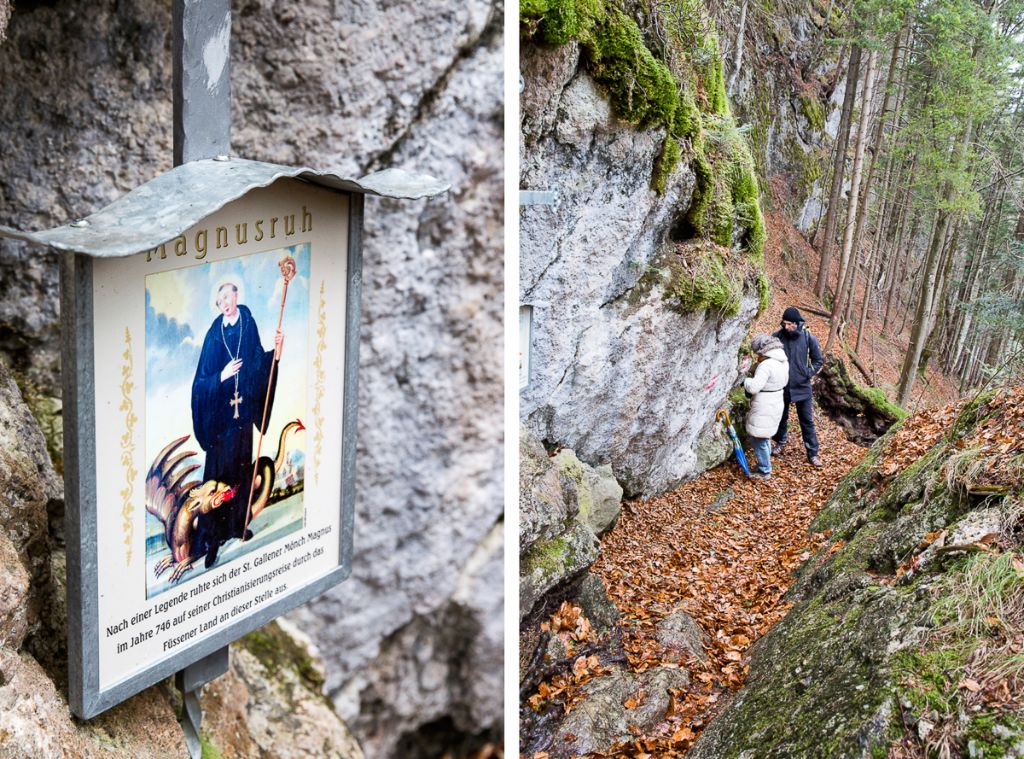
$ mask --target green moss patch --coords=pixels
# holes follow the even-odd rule
[[[825,111],[824,107],[819,99],[809,94],[800,96],[801,111],[804,116],[812,128],[817,131],[823,131],[825,126]]]
[[[694,156],[696,183],[688,217],[692,226],[706,238],[722,246],[732,248],[737,241],[739,248],[746,248],[749,258],[756,263],[762,264],[766,231],[759,198],[759,190],[754,163],[743,133],[730,116],[710,120],[705,131],[707,154],[697,151]]]
[[[655,164],[653,185],[656,192],[661,195],[665,192],[667,179],[679,162],[680,156],[680,150],[679,143],[669,134],[663,142],[662,150]]]
[[[561,45],[573,40],[589,40],[594,26],[604,16],[604,5],[602,0],[521,0],[520,5],[520,22],[541,40],[550,45]]]
[[[323,676],[310,657],[306,649],[283,631],[275,621],[250,633],[239,640],[239,644],[255,656],[271,675],[275,675],[285,668],[292,669],[310,688],[315,693],[320,693],[324,682]]]
[[[201,733],[200,739],[202,755],[201,753],[202,759],[224,759],[220,750],[205,733]]]
[[[660,285],[670,306],[681,313],[700,311],[716,311],[728,317],[738,314],[743,294],[745,275],[743,261],[737,261],[728,249],[706,243],[690,243],[666,246],[657,256],[637,287],[641,291],[647,291],[655,284]]]

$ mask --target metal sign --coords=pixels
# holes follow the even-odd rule
[[[75,714],[87,719],[198,660],[220,658],[227,644],[343,580],[351,569],[363,197],[366,192],[393,197],[425,197],[448,189],[434,179],[392,170],[357,179],[236,159],[191,161],[160,176],[87,219],[39,234],[0,228],[0,234],[34,240],[68,252],[61,267],[65,429],[65,466],[70,701]]]

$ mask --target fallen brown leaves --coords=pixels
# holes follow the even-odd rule
[[[567,655],[573,661],[567,671],[555,674],[548,682],[541,682],[534,694],[526,700],[533,711],[539,711],[556,698],[566,712],[583,696],[580,687],[596,677],[611,671],[609,667],[604,666],[596,654],[587,654],[585,649],[581,650],[582,644],[596,640],[593,628],[579,607],[565,601],[549,619],[541,625],[541,630],[559,637]]]
[[[656,626],[663,618],[680,609],[688,613],[705,632],[706,662],[682,661],[692,674],[692,685],[676,691],[666,719],[654,732],[613,748],[606,756],[683,756],[730,694],[747,680],[749,647],[782,617],[790,606],[780,600],[792,582],[791,572],[826,541],[823,535],[808,535],[807,528],[841,478],[865,453],[847,441],[838,428],[819,413],[815,415],[825,468],[816,470],[808,465],[798,442],[788,447],[787,453],[774,459],[772,479],[762,483],[746,479],[733,460],[656,499],[626,503],[616,528],[603,539],[601,554],[594,568],[607,585],[609,595],[623,612],[625,631],[623,641],[630,668],[640,672],[659,665],[680,666],[680,652],[663,647],[656,638]],[[734,493],[721,509],[711,512],[708,507],[727,489]],[[798,433],[798,421],[791,419],[792,429]]]
[[[987,491],[998,491],[1019,488],[1024,480],[1024,386],[1000,388],[986,406],[987,417],[963,440],[958,445],[963,449],[976,452],[979,464],[973,468],[966,484],[969,490]]]
[[[931,448],[949,431],[960,412],[963,404],[953,404],[941,407],[926,409],[913,415],[890,438],[882,454],[877,470],[884,481],[890,480],[915,462]]]

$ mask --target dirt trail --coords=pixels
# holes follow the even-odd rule
[[[677,692],[665,721],[655,730],[609,752],[607,756],[682,756],[723,703],[746,682],[749,647],[783,616],[789,606],[779,600],[794,580],[790,573],[823,542],[822,537],[808,535],[808,526],[842,478],[866,452],[846,440],[839,428],[817,411],[816,419],[824,468],[815,470],[806,463],[794,410],[790,428],[797,433],[782,456],[775,458],[772,478],[764,483],[747,479],[733,460],[655,499],[626,503],[616,528],[603,538],[600,558],[593,568],[605,582],[610,596],[623,612],[624,642],[630,669],[640,671],[662,664],[680,664],[691,671],[692,685]],[[661,646],[655,637],[657,623],[678,609],[687,612],[704,631],[707,659],[702,663]]]

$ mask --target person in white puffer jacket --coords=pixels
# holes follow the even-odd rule
[[[767,479],[771,472],[771,439],[777,430],[784,410],[783,391],[789,380],[789,364],[781,342],[778,338],[765,334],[758,334],[751,340],[751,350],[760,359],[753,376],[744,379],[744,390],[753,396],[745,424],[747,435],[752,438],[758,469],[752,476],[758,479]]]

